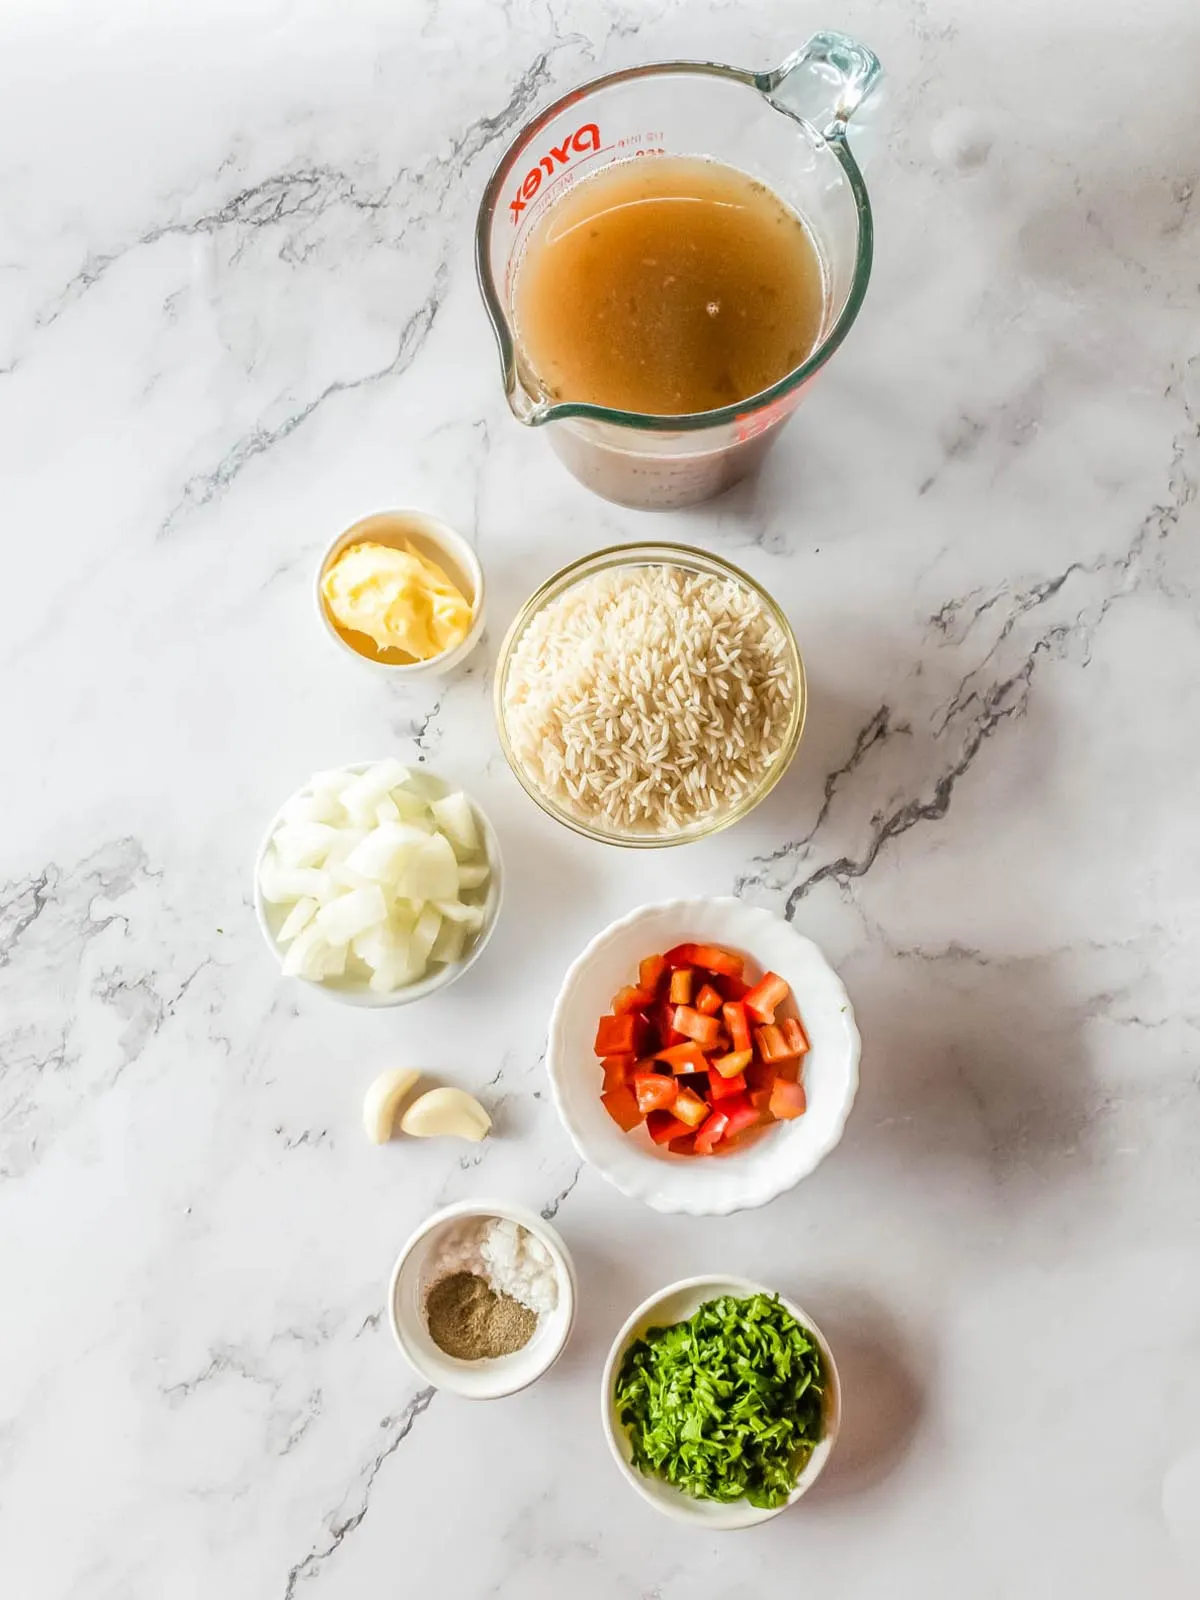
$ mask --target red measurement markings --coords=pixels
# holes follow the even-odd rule
[[[542,187],[544,175],[553,181],[556,165],[564,167],[576,156],[596,155],[601,151],[600,133],[597,124],[587,123],[577,129],[557,146],[552,146],[526,174],[509,203],[510,211],[515,225],[519,223],[520,215],[528,202],[532,201]]]

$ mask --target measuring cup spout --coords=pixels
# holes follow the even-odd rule
[[[530,392],[522,382],[517,361],[513,360],[506,372],[506,396],[510,409],[517,420],[528,426],[536,426],[545,420],[550,407],[544,397]]]
[[[840,32],[824,31],[814,34],[774,70],[756,75],[755,84],[775,108],[810,125],[827,139],[844,139],[848,121],[874,92],[884,72],[872,50]]]

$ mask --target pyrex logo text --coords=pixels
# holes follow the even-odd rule
[[[600,150],[600,137],[597,125],[587,124],[581,126],[558,147],[552,147],[525,176],[510,202],[510,211],[515,224],[528,201],[533,199],[541,185],[544,171],[547,177],[553,176],[555,163],[565,166],[573,154]]]

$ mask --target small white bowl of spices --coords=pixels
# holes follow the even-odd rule
[[[455,1204],[430,1216],[411,1236],[399,1256],[389,1284],[388,1315],[394,1337],[412,1367],[430,1383],[472,1399],[494,1399],[517,1392],[531,1384],[554,1364],[565,1345],[575,1317],[575,1274],[569,1254],[558,1232],[531,1210],[501,1201],[471,1201]]]

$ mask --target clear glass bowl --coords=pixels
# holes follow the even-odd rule
[[[688,843],[712,835],[742,819],[761,802],[787,770],[799,743],[806,717],[807,699],[803,662],[789,620],[772,596],[748,574],[731,563],[693,547],[668,543],[636,543],[608,547],[567,565],[545,582],[527,601],[514,620],[501,645],[495,680],[495,713],[501,748],[518,781],[543,811],[577,833],[600,842],[635,848],[654,848]],[[759,785],[722,811],[711,813],[684,827],[661,832],[610,829],[581,819],[541,790],[517,757],[507,729],[505,704],[508,676],[516,643],[539,612],[576,583],[599,572],[619,567],[653,565],[677,567],[692,572],[736,581],[756,595],[781,630],[787,644],[796,692],[779,757],[764,774]]]

